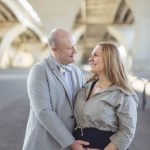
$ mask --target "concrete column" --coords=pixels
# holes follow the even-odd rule
[[[78,43],[80,39],[81,36],[85,33],[86,29],[86,25],[82,25],[79,27],[74,31],[73,32],[73,37],[75,38],[75,42]],[[77,47],[76,62],[76,63],[80,64],[81,62],[82,57],[84,50],[84,48],[80,45],[82,44],[78,44],[76,45]]]
[[[131,46],[133,42],[134,33],[134,29],[133,25],[111,25],[110,27],[109,25],[107,31],[116,39],[121,46],[120,45],[119,49],[121,53],[122,58],[126,68],[129,72],[132,71],[132,57]]]
[[[150,71],[150,10],[149,12],[150,6],[150,1],[148,0],[126,0],[127,3],[131,9],[135,18],[135,33],[132,47],[133,55],[133,70],[136,71]]]

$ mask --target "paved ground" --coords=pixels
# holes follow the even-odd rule
[[[26,89],[26,78],[28,71],[29,70],[14,70],[2,71],[1,69],[0,74],[0,150],[21,150],[24,137],[25,130],[29,111],[29,104]]]
[[[23,142],[25,131],[28,116],[29,110],[29,102],[26,89],[26,78],[28,73],[28,69],[15,70],[10,69],[6,71],[0,69],[0,150],[21,150]],[[142,97],[141,93],[138,93],[138,94],[140,98],[140,102],[138,114],[138,119],[137,130],[135,136],[135,138],[132,144],[130,149],[133,150],[150,150],[150,130],[149,132],[150,124],[150,101],[147,104],[146,110],[144,112],[142,109]],[[150,100],[150,99],[148,96],[148,100]]]

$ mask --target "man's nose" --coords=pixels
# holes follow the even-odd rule
[[[73,49],[73,53],[76,54],[77,52],[76,48],[74,47]]]
[[[75,48],[74,51],[75,55],[77,52]]]

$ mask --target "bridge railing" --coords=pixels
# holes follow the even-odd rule
[[[143,95],[141,95],[142,101],[141,99],[142,110],[146,110],[147,106],[150,101],[150,80],[145,79],[140,77],[137,77],[129,75],[129,79],[132,87],[135,91],[139,92]]]

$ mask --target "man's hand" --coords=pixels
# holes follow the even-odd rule
[[[86,149],[82,146],[84,145],[89,145],[89,142],[84,141],[80,140],[75,140],[74,143],[72,143],[70,147],[71,149],[72,150],[84,150]]]

